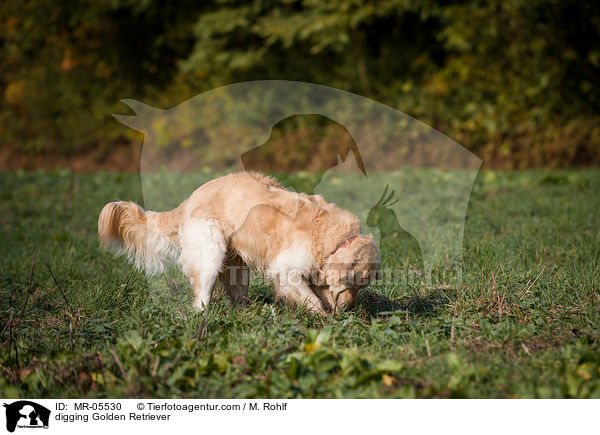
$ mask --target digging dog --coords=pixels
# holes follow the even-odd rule
[[[232,304],[243,302],[248,291],[247,273],[241,273],[250,269],[261,270],[274,285],[276,296],[295,306],[304,306],[314,312],[322,314],[354,306],[358,292],[377,276],[380,268],[380,255],[371,235],[360,233],[360,221],[351,213],[325,201],[321,196],[290,192],[278,184],[274,179],[255,172],[240,172],[214,179],[201,186],[174,210],[163,212],[145,211],[135,203],[120,201],[105,205],[99,216],[98,233],[100,243],[127,257],[136,267],[150,275],[161,274],[168,263],[177,263],[189,278],[195,298],[194,306],[201,310],[209,305],[215,283],[220,282]]]

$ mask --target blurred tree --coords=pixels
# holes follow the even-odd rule
[[[401,79],[407,80],[440,67],[445,56],[437,35],[442,28],[434,15],[439,14],[439,8],[432,3],[418,6],[411,1],[399,0],[384,0],[377,2],[361,0],[339,0],[331,3],[314,0],[273,0],[249,2],[235,1],[216,1],[212,10],[201,15],[194,28],[197,41],[191,56],[181,64],[184,71],[202,71],[215,85],[247,79],[281,78],[322,83],[380,98],[392,83]]]
[[[487,146],[483,151],[490,158],[502,154],[515,165],[560,165],[562,161],[582,162],[595,158],[598,163],[600,93],[600,3],[571,0],[511,0],[507,1],[494,0],[485,2],[469,1],[443,8],[442,18],[446,24],[440,35],[450,56],[440,73],[449,88],[448,97],[461,105],[444,104],[452,109],[446,122],[459,140]]]
[[[151,98],[171,81],[177,67],[177,60],[187,55],[193,44],[191,26],[199,8],[194,1],[186,0],[155,3],[147,1],[126,0],[82,1],[67,0],[58,2],[47,0],[24,1],[7,0],[0,3],[0,87],[5,99],[0,112],[0,127],[4,133],[2,139],[3,144],[14,144],[28,150],[58,149],[69,153],[94,143],[107,143],[115,140],[123,131],[110,115],[118,106],[118,99],[128,97]]]
[[[600,3],[581,0],[424,0],[337,0],[331,3],[315,0],[207,0],[201,3],[188,0],[157,2],[130,0],[77,1],[7,0],[0,3],[0,126],[3,144],[33,151],[47,149],[75,152],[93,144],[112,144],[128,132],[108,115],[119,110],[119,98],[136,98],[161,107],[169,107],[211,87],[244,80],[265,79],[301,80],[339,87],[377,99],[425,121],[492,162],[505,166],[559,165],[600,163],[600,85]]]
[[[248,2],[234,1],[215,1],[213,8],[200,16],[195,26],[196,43],[190,57],[181,64],[183,71],[201,71],[202,77],[214,85],[250,79],[281,78],[321,83],[353,91],[392,105],[436,127],[486,158],[506,161],[507,165],[526,166],[535,165],[552,166],[600,159],[596,154],[600,132],[597,116],[600,108],[600,8],[597,2],[548,0],[470,0],[458,2],[435,1],[385,0],[375,2],[363,0],[339,0],[335,2],[312,0],[272,0]]]

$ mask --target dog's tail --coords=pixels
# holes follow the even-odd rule
[[[145,211],[135,203],[121,201],[108,203],[100,213],[98,224],[98,237],[102,246],[112,248],[120,255],[126,255],[131,263],[135,265],[137,269],[145,271],[147,275],[155,275],[163,272],[166,262],[172,262],[178,259],[180,250],[178,236],[178,231],[180,219],[180,212],[179,208],[166,212],[159,213],[150,211]]]

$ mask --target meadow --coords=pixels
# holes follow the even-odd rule
[[[248,306],[232,307],[218,291],[213,305],[203,314],[191,309],[192,296],[184,276],[173,270],[165,277],[148,280],[124,260],[100,249],[96,237],[97,217],[104,204],[115,199],[142,201],[139,173],[75,173],[65,170],[0,173],[0,212],[0,397],[57,398],[63,397],[260,398],[385,398],[438,397],[469,398],[600,397],[600,170],[480,171],[468,205],[463,247],[463,273],[461,286],[429,286],[420,281],[405,285],[376,283],[363,293],[356,309],[322,318],[275,301],[269,286],[255,280],[250,289]],[[386,239],[385,267],[401,268],[419,263],[414,249],[393,237]],[[170,188],[186,192],[203,181],[202,177],[167,173]]]

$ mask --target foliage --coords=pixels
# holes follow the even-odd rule
[[[0,242],[4,250],[0,263],[0,347],[0,396],[5,397],[557,397],[600,397],[599,294],[600,234],[598,230],[600,173],[596,171],[565,171],[481,172],[474,187],[465,227],[463,284],[458,288],[378,283],[362,295],[360,305],[353,311],[322,319],[275,302],[270,288],[255,281],[251,286],[249,306],[232,308],[221,295],[204,315],[191,309],[191,295],[185,278],[177,273],[148,282],[122,260],[98,249],[95,221],[104,203],[119,199],[142,200],[138,177],[130,174],[78,174],[64,171],[1,173]],[[208,176],[159,173],[167,189],[190,190]],[[413,255],[392,244],[387,266],[398,268]],[[34,249],[36,254],[30,282]],[[303,183],[290,178],[287,183]]]
[[[493,165],[508,167],[553,166],[598,163],[600,92],[600,9],[597,2],[551,0],[467,1],[458,2],[393,0],[342,0],[331,3],[314,0],[212,0],[200,3],[184,0],[166,2],[110,1],[59,2],[7,0],[0,5],[0,89],[4,95],[0,119],[4,144],[32,151],[48,150],[81,151],[91,144],[109,145],[131,134],[108,115],[119,110],[119,98],[135,98],[160,107],[170,107],[209,88],[242,80],[277,79],[309,81],[345,89],[383,101],[428,123],[479,154]]]
[[[72,153],[96,144],[105,145],[119,139],[123,132],[111,116],[119,106],[118,100],[128,96],[151,97],[171,81],[177,67],[177,60],[188,52],[192,42],[189,35],[195,2],[187,0],[157,4],[132,0],[86,1],[65,1],[57,2],[45,0],[23,2],[9,0],[0,4],[0,88],[3,94],[4,103],[0,115],[0,128],[3,132],[3,142],[35,152],[55,150]],[[170,22],[176,22],[177,26],[171,27]]]

